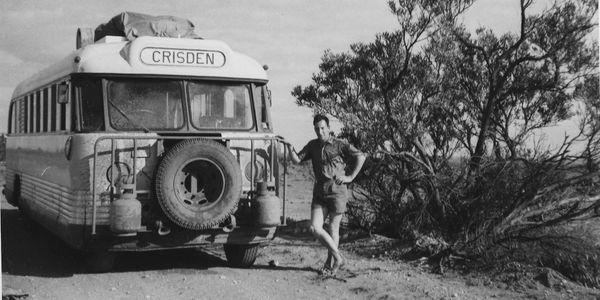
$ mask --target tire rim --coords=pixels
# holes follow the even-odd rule
[[[174,189],[176,198],[182,205],[190,210],[199,211],[211,206],[219,200],[223,195],[225,191],[225,176],[221,167],[212,160],[202,158],[187,161],[177,170],[174,180]]]

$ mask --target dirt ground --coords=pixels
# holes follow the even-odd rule
[[[111,273],[95,274],[86,272],[79,254],[38,226],[24,219],[18,211],[1,199],[2,284],[3,299],[257,299],[522,299],[600,299],[600,291],[570,285],[569,289],[554,291],[539,284],[515,290],[502,282],[482,280],[479,275],[451,272],[441,275],[431,273],[414,263],[391,260],[385,251],[399,242],[380,236],[350,235],[340,246],[348,262],[336,277],[325,277],[317,274],[316,269],[323,265],[325,250],[307,234],[302,224],[280,231],[271,244],[263,246],[254,267],[247,269],[234,269],[227,266],[222,248],[217,245],[200,250],[180,250],[123,254],[117,257],[115,269]],[[288,191],[288,217],[300,220],[309,218],[310,176],[301,168],[292,170]]]

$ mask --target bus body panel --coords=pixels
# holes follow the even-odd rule
[[[129,42],[120,41],[118,42],[93,44],[77,50],[58,62],[44,69],[35,75],[25,80],[16,87],[12,98],[17,98],[30,91],[38,88],[70,74],[85,73],[117,74],[134,76],[147,75],[199,77],[234,80],[239,79],[267,82],[266,72],[260,64],[253,59],[243,54],[234,51],[226,44],[220,41],[212,40],[198,40],[154,37],[144,36]],[[179,49],[202,49],[225,53],[225,64],[220,67],[205,67],[153,65],[145,63],[141,60],[139,52],[146,48]]]
[[[153,184],[154,170],[159,163],[160,145],[156,142],[161,138],[153,133],[136,133],[110,134],[116,140],[112,143],[105,133],[88,133],[67,135],[11,136],[7,137],[7,162],[6,177],[7,189],[14,186],[16,176],[20,177],[21,199],[19,203],[20,208],[32,218],[73,247],[78,249],[95,247],[101,245],[122,251],[131,250],[139,246],[128,239],[121,241],[110,232],[110,204],[115,195],[110,192],[113,187],[111,180],[115,181],[121,173],[109,167],[115,168],[118,164],[127,165],[135,176],[138,199],[144,204],[151,201]],[[190,247],[203,244],[219,242],[235,243],[262,242],[270,240],[274,234],[274,228],[251,228],[237,229],[233,235],[219,230],[176,233],[168,237],[156,237],[155,232],[140,234],[140,239],[145,241],[143,249],[159,249],[169,247]],[[260,170],[255,170],[255,180],[268,180],[271,161],[265,149],[269,143],[259,139],[271,139],[276,137],[272,134],[236,134],[225,134],[224,138],[230,140],[230,150],[245,171],[250,163],[250,149],[255,148],[255,165],[265,167]],[[243,194],[251,190],[251,178],[243,177]],[[93,222],[98,226],[98,233],[94,235],[90,234]],[[131,136],[139,138],[135,144],[126,138]],[[254,137],[257,141],[239,140],[244,137]],[[96,206],[94,215],[93,193],[95,193]],[[111,160],[118,163],[110,165]],[[150,228],[152,224],[143,224]],[[96,171],[94,176],[94,159]],[[135,156],[135,168],[133,161]]]
[[[278,196],[280,188],[278,162],[273,145],[282,140],[272,132],[269,109],[270,97],[266,86],[267,78],[265,70],[253,59],[231,49],[221,41],[141,37],[131,41],[109,39],[78,49],[60,61],[20,83],[14,91],[10,109],[9,132],[6,142],[6,179],[5,192],[10,202],[74,248],[89,250],[101,248],[117,251],[139,251],[172,248],[191,247],[213,243],[242,244],[267,242],[274,237],[276,227],[261,228],[247,221],[229,232],[220,228],[197,230],[174,228],[169,235],[158,235],[156,221],[166,217],[158,204],[154,190],[154,173],[161,161],[161,155],[171,147],[185,139],[206,138],[224,144],[237,161],[242,171],[242,191],[240,197],[247,200],[253,197],[254,182],[275,180]],[[183,123],[182,127],[160,127],[156,132],[143,133],[139,126],[127,131],[111,123],[113,117],[110,113],[109,83],[118,81],[127,83],[124,78],[180,81]],[[121,191],[119,185],[124,180],[135,181],[135,191],[142,208],[142,226],[133,238],[120,236],[111,231],[111,204]],[[211,104],[222,97],[223,104],[247,98],[248,104],[241,103],[239,111],[250,117],[244,125],[200,126],[198,118],[214,117],[211,111],[223,114],[222,119],[233,117],[239,106]],[[191,96],[189,86],[196,84],[200,91],[205,81],[211,83],[205,85],[220,88],[219,84],[244,85],[243,93],[236,93],[234,88],[218,95],[208,91]],[[101,97],[83,97],[81,82],[88,78],[102,79]],[[103,129],[84,127],[86,115],[102,114]],[[82,99],[99,99],[103,104],[86,111]],[[196,55],[195,66],[187,65],[189,61],[179,62],[180,57],[188,58],[192,54]],[[128,119],[128,114],[140,109],[136,106],[129,112],[111,112]],[[201,107],[202,113],[193,113]],[[129,95],[121,98],[130,99]]]
[[[71,174],[72,163],[65,158],[64,147],[68,136],[60,134],[53,135],[19,136],[8,136],[6,153],[7,157],[6,170],[7,188],[11,188],[11,194],[15,186],[15,180],[18,175],[20,182],[20,199],[18,204],[20,208],[47,229],[60,237],[73,247],[78,248],[82,246],[83,231],[80,225],[85,224],[85,204],[84,199],[90,195],[84,191],[75,189],[73,183],[81,179]]]

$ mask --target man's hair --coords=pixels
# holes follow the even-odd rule
[[[317,114],[316,116],[315,114],[313,121],[313,125],[315,125],[321,121],[325,121],[328,127],[329,127],[329,120],[326,116],[321,114]]]

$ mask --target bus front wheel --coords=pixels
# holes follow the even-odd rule
[[[115,261],[116,257],[116,253],[114,252],[103,250],[96,251],[91,251],[84,253],[85,265],[88,271],[94,273],[102,273],[110,271],[114,266]]]
[[[230,266],[237,268],[247,268],[251,267],[254,263],[256,259],[258,254],[259,244],[225,244],[224,249],[227,260]]]

